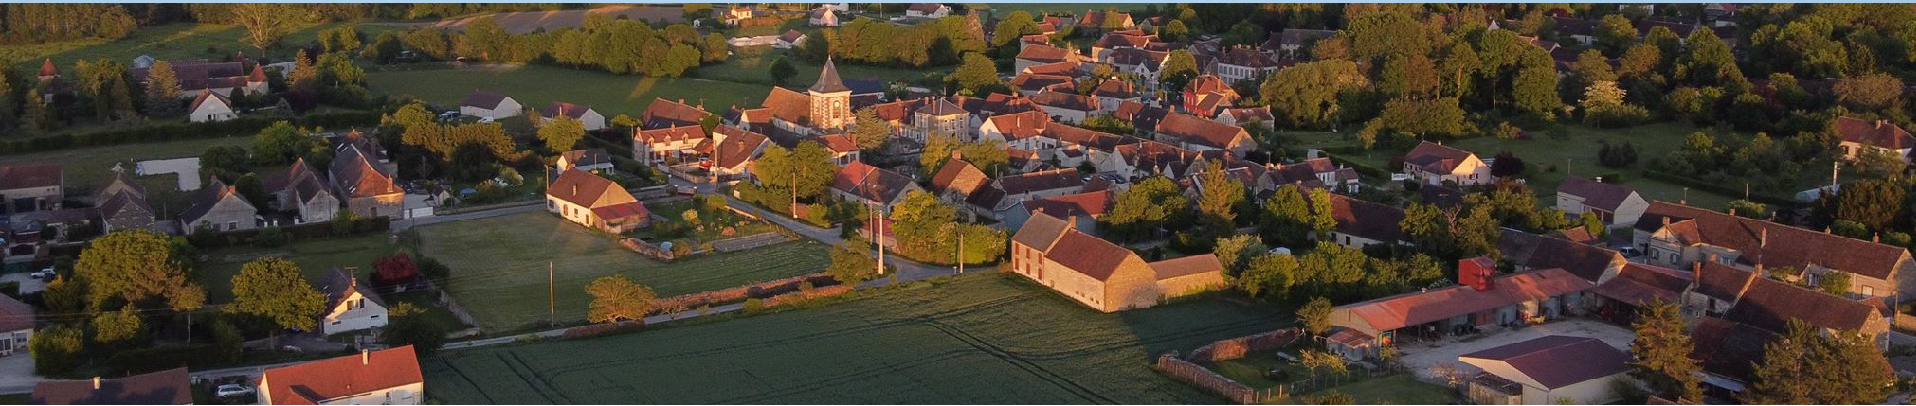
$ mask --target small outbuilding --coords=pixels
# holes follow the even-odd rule
[[[1595,338],[1552,335],[1458,356],[1459,361],[1479,368],[1483,371],[1469,382],[1469,394],[1471,403],[1489,405],[1548,404],[1606,404],[1617,399],[1614,386],[1620,379],[1627,383],[1630,355]]]

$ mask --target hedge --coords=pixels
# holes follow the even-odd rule
[[[29,138],[0,141],[0,155],[90,147],[222,137],[236,135],[251,135],[279,121],[288,121],[299,127],[344,128],[358,126],[377,125],[381,117],[380,112],[342,112],[293,117],[272,115],[244,116],[227,121],[198,123],[167,123],[128,129],[78,133],[63,133]]]
[[[1720,184],[1699,181],[1691,177],[1673,174],[1657,170],[1645,169],[1642,174],[1646,178],[1689,187],[1725,196],[1740,196],[1744,194],[1744,189]],[[1760,193],[1751,193],[1748,200],[1773,205],[1779,210],[1800,206],[1803,202],[1798,202],[1794,198]]]
[[[1342,157],[1335,154],[1327,153],[1326,156],[1332,160],[1332,162],[1352,168],[1362,175],[1380,178],[1389,179],[1392,172],[1377,168]]]
[[[280,226],[280,231],[292,241],[312,239],[354,236],[390,230],[391,218],[379,217],[353,219],[354,224],[351,231],[345,234],[336,233],[334,227],[337,220]],[[196,238],[189,231],[189,240],[196,246],[204,248],[222,247],[252,243],[256,236],[263,228],[256,229],[220,232],[207,239]]]

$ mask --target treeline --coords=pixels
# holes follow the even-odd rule
[[[137,22],[127,10],[119,5],[105,4],[13,4],[0,4],[0,41],[7,43],[35,43],[90,38],[119,39],[131,34],[137,26]]]
[[[828,54],[841,64],[846,62],[878,65],[898,65],[914,67],[957,64],[964,53],[985,51],[986,39],[981,30],[972,25],[967,17],[954,15],[909,27],[872,19],[858,19],[835,29],[827,29],[805,41],[799,52],[802,58],[815,63],[822,63]]]
[[[603,14],[588,14],[582,27],[515,35],[507,33],[492,17],[481,17],[468,24],[463,32],[451,32],[428,28],[415,29],[396,34],[388,32],[376,37],[366,55],[377,62],[385,63],[395,60],[401,50],[410,49],[421,57],[437,60],[465,59],[494,62],[536,62],[600,70],[618,74],[635,74],[663,77],[678,77],[705,63],[720,63],[729,57],[729,45],[723,35],[716,33],[702,36],[689,25],[675,24],[658,29],[639,21],[611,18]]]

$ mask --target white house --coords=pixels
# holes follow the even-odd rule
[[[359,354],[303,363],[264,370],[259,381],[259,397],[265,404],[278,405],[298,404],[307,405],[420,405],[425,401],[425,389],[416,354],[411,345],[377,351],[363,351]]]
[[[1478,185],[1489,184],[1493,182],[1489,165],[1477,157],[1474,153],[1429,142],[1423,142],[1404,156],[1404,173],[1419,182],[1434,185],[1447,181],[1462,185]]]
[[[786,32],[778,37],[777,42],[773,44],[773,47],[779,49],[789,49],[801,46],[808,37],[803,33],[793,29]]]
[[[232,107],[231,101],[226,97],[211,91],[204,91],[193,100],[189,107],[189,121],[197,123],[223,121],[234,119],[237,115]]]
[[[1643,214],[1650,204],[1634,190],[1624,186],[1603,183],[1573,176],[1566,179],[1559,187],[1556,194],[1557,206],[1573,219],[1585,212],[1593,212],[1604,224],[1615,225],[1633,225]]]
[[[1846,116],[1837,118],[1835,128],[1840,138],[1839,147],[1845,159],[1856,160],[1866,153],[1888,153],[1906,163],[1911,162],[1910,155],[1912,148],[1916,148],[1916,137],[1912,137],[1908,132],[1896,125],[1883,120],[1870,121]]]
[[[0,356],[10,356],[16,353],[26,353],[27,347],[35,327],[34,320],[36,312],[32,306],[7,296],[0,295]]]
[[[589,106],[580,105],[566,102],[553,101],[539,111],[543,121],[548,121],[562,115],[581,121],[584,131],[598,131],[607,128],[607,118]]]
[[[1462,355],[1457,360],[1483,370],[1469,384],[1469,397],[1474,404],[1497,405],[1578,404],[1606,404],[1617,399],[1613,384],[1625,379],[1632,356],[1596,338],[1552,335]]]
[[[836,27],[841,25],[840,18],[838,13],[843,10],[834,10],[829,3],[821,7],[812,11],[809,16],[808,22],[810,26],[819,27]]]
[[[321,333],[328,335],[384,327],[389,319],[387,307],[363,285],[357,283],[357,278],[343,270],[335,268],[321,288],[328,298],[328,310],[321,318]]]
[[[951,7],[937,3],[914,3],[909,6],[906,11],[906,17],[917,18],[936,19],[945,17],[950,15]]]
[[[464,99],[460,108],[461,115],[484,118],[503,118],[521,115],[524,109],[523,105],[512,98],[502,94],[486,91],[475,91]]]

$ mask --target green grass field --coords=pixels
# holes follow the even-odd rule
[[[700,67],[697,71],[697,77],[710,79],[770,86],[772,82],[769,73],[770,66],[778,59],[785,57],[785,52],[776,50],[754,55],[736,55],[725,63]],[[929,67],[920,69],[883,67],[841,63],[835,64],[842,79],[875,79],[887,82],[900,80],[908,82],[940,81],[953,70],[954,66]],[[815,65],[793,58],[792,62],[796,72],[788,85],[796,88],[809,87],[818,77],[823,65]],[[756,95],[761,98],[765,95]]]
[[[1156,355],[1173,350],[1185,351],[1210,341],[1275,329],[1290,324],[1287,310],[1208,299],[1112,314],[1099,313],[1011,274],[983,273],[883,290],[849,302],[709,324],[698,324],[599,338],[448,352],[421,361],[430,394],[448,404],[605,403],[640,404],[889,404],[900,403],[979,404],[1214,404],[1224,400],[1154,372],[1149,366]]]
[[[112,167],[119,162],[127,162],[126,170],[132,170],[132,163],[141,160],[200,156],[207,148],[218,146],[250,146],[252,137],[222,137],[191,140],[172,141],[160,143],[145,143],[71,149],[8,155],[0,155],[0,161],[8,165],[56,163],[63,165],[66,187],[89,189],[104,185],[113,178]]]
[[[373,260],[397,253],[398,247],[390,243],[390,237],[382,232],[369,235],[345,238],[297,241],[276,248],[260,248],[247,245],[210,250],[203,252],[209,259],[199,264],[199,274],[208,293],[208,304],[230,303],[233,299],[231,279],[246,262],[261,256],[282,256],[298,264],[303,274],[316,286],[324,282],[326,276],[335,267],[353,267],[362,283],[370,283]]]
[[[161,60],[205,59],[221,60],[241,51],[250,58],[258,58],[258,49],[240,42],[244,30],[238,26],[180,23],[154,27],[141,27],[128,37],[113,41],[89,39],[48,44],[0,46],[0,61],[8,61],[15,70],[30,73],[38,70],[44,59],[51,58],[62,71],[68,73],[76,61],[105,59],[130,64],[133,58],[145,53]],[[267,54],[273,61],[291,60],[298,46],[315,42],[320,31],[336,27],[341,24],[320,24],[297,29],[282,37],[279,46],[269,49]],[[353,25],[369,40],[380,32],[398,28],[367,25]]]
[[[995,16],[1002,18],[1012,12],[1021,10],[1026,11],[1036,16],[1046,13],[1061,13],[1082,14],[1088,10],[1096,10],[1101,11],[1111,7],[1123,11],[1143,8],[1143,4],[1110,3],[1043,3],[1027,2],[1025,3],[1008,3],[972,4],[973,8],[982,6],[991,10]]]
[[[412,96],[443,107],[454,108],[471,92],[482,89],[507,94],[527,107],[540,108],[554,100],[589,105],[609,118],[622,113],[637,117],[656,96],[671,100],[683,99],[695,105],[702,100],[710,112],[721,113],[730,105],[757,107],[770,91],[767,86],[696,78],[672,79],[614,75],[609,73],[540,65],[520,65],[515,67],[490,71],[441,69],[400,71],[368,71],[367,80],[372,91],[389,94]]]
[[[483,328],[494,331],[524,327],[544,321],[548,315],[548,260],[553,264],[558,322],[563,323],[583,322],[590,299],[582,289],[594,278],[619,272],[652,289],[661,297],[725,288],[820,271],[829,263],[827,246],[809,241],[782,244],[734,253],[704,255],[664,264],[625,249],[608,237],[541,211],[505,216],[430,225],[419,228],[423,253],[446,263],[453,270],[446,288],[479,322]]]

